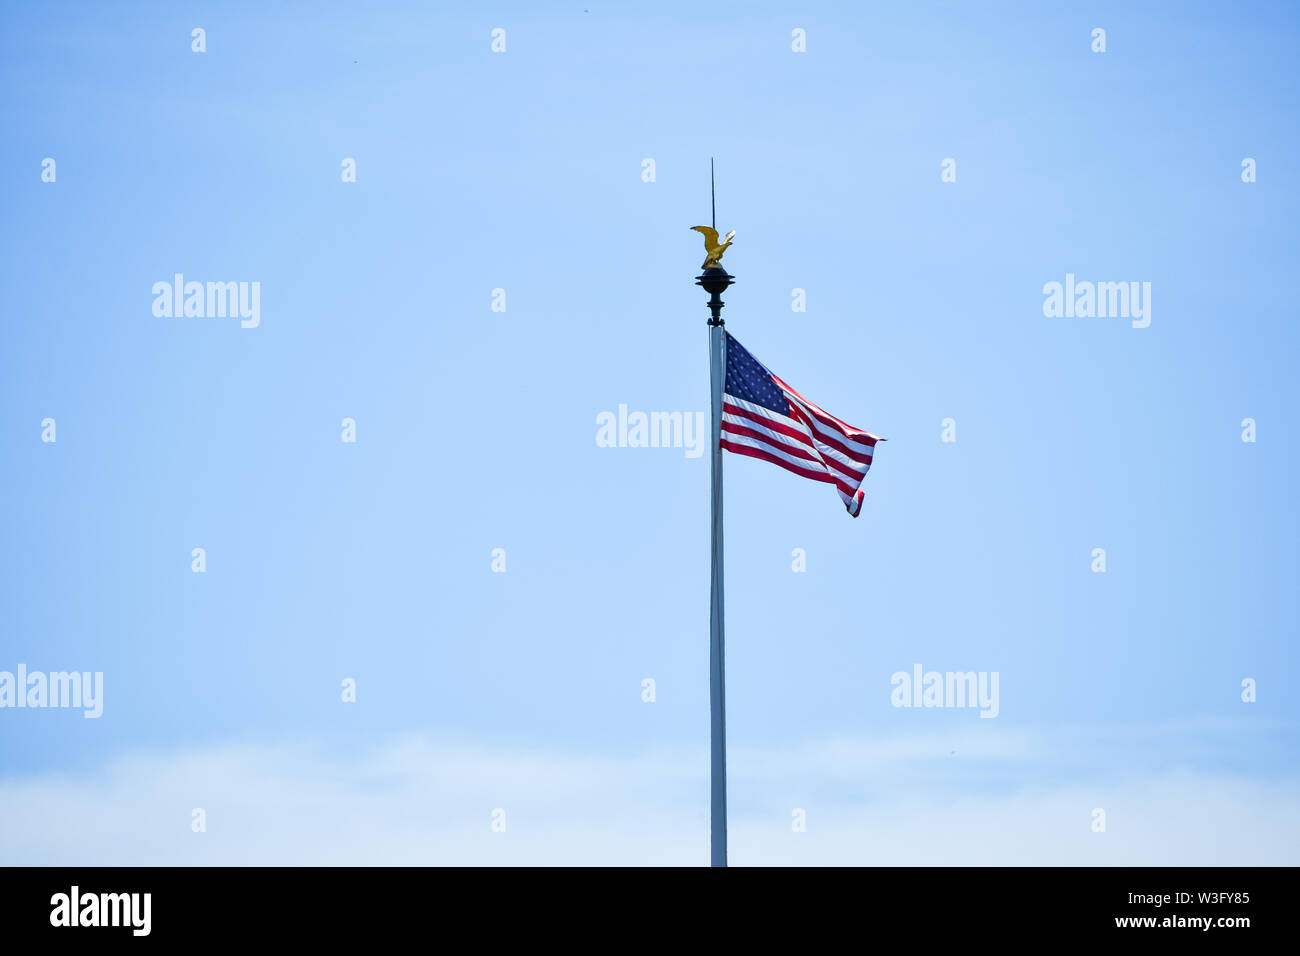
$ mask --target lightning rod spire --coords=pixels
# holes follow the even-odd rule
[[[716,229],[716,196],[714,178],[714,162],[711,156],[710,166],[711,172],[711,192],[712,228]]]

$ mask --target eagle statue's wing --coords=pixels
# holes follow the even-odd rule
[[[718,234],[716,230],[710,227],[704,226],[696,226],[690,228],[703,234],[706,246],[706,253],[711,254],[714,249],[718,246]]]

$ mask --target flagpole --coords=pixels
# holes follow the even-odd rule
[[[725,379],[725,330],[721,312],[724,302],[719,295],[735,280],[719,266],[704,269],[696,281],[710,296],[709,305],[711,316],[709,320],[711,403],[712,410],[711,505],[710,734],[711,748],[710,826],[711,866],[727,866],[726,749],[725,718],[723,510],[723,483],[721,437],[722,398]]]
[[[715,323],[710,319],[710,356],[712,395],[712,495],[711,522],[712,534],[710,642],[711,764],[711,866],[727,866],[726,758],[725,711],[723,503],[722,451],[720,443],[722,392],[725,373],[725,334],[721,318]]]

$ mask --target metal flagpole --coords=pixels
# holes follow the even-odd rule
[[[723,383],[725,378],[725,334],[721,318],[716,323],[710,322],[710,356],[712,396],[712,556],[710,638],[711,765],[711,866],[727,866],[726,748],[725,727],[723,508],[723,467],[720,440]]]
[[[709,309],[710,367],[712,416],[711,591],[710,635],[711,783],[710,841],[712,866],[727,866],[727,850],[724,631],[723,498],[722,450],[720,444],[723,388],[725,381],[725,333],[721,310],[724,304],[720,295],[734,280],[720,265],[706,268],[695,282],[710,293]],[[711,195],[713,191],[713,174],[711,161]],[[712,226],[716,230],[716,210]]]

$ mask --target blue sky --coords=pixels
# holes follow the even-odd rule
[[[556,4],[61,4],[5,9],[0,40],[5,321],[0,332],[0,670],[104,672],[104,716],[88,721],[76,710],[0,710],[0,862],[703,862],[707,857],[708,461],[672,448],[598,448],[595,417],[607,410],[708,410],[707,311],[696,287],[711,156],[718,165],[718,227],[735,230],[726,326],[759,360],[837,416],[889,438],[867,479],[863,516],[849,518],[833,491],[757,461],[726,456],[727,651],[733,862],[1295,862],[1296,826],[1276,810],[1297,798],[1295,300],[1298,13],[1287,5],[1127,4]],[[999,673],[1000,713],[891,706],[891,674],[924,669]],[[186,279],[260,282],[260,322],[154,316],[154,282]],[[1151,283],[1151,322],[1044,316],[1044,284],[1079,280]],[[490,810],[519,806],[505,835],[489,832]],[[191,808],[209,808],[209,832],[191,833]],[[1089,831],[1095,807],[1111,808],[1107,833]],[[322,816],[293,839],[305,802]],[[792,808],[807,810],[808,833],[790,833]],[[340,702],[342,679],[356,680],[357,703]]]

